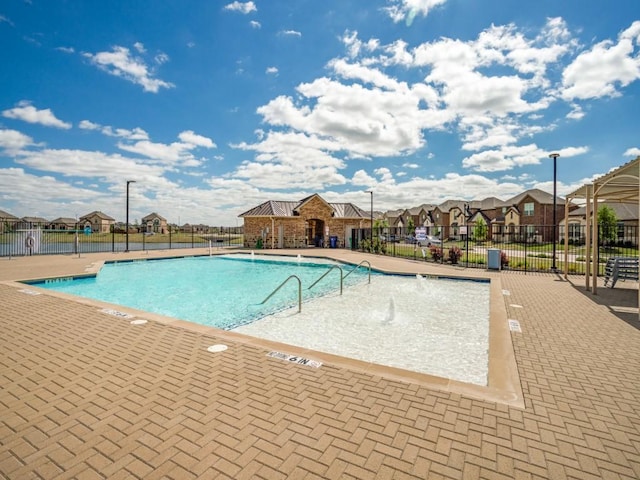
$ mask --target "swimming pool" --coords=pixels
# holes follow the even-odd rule
[[[97,276],[67,280],[63,279],[47,280],[37,286],[104,301],[228,330],[297,304],[298,289],[295,282],[288,283],[264,304],[260,304],[292,273],[299,277],[303,285],[302,294],[304,301],[339,288],[339,274],[329,275],[310,291],[309,286],[330,268],[340,264],[330,260],[267,256],[234,255],[187,257],[150,261],[144,260],[106,263]],[[367,277],[367,269],[358,268],[344,280],[345,287],[364,281]],[[355,267],[342,264],[346,273]]]
[[[385,275],[373,272],[369,284],[367,268],[357,268],[345,278],[343,295],[339,295],[339,266],[345,274],[355,267],[328,260],[306,258],[240,255],[215,256],[128,262],[107,263],[95,278],[49,281],[38,286],[130,307],[338,355],[481,385],[487,385],[489,320],[489,282],[436,279],[414,276]],[[297,281],[288,282],[266,305],[258,305],[292,273],[301,279],[304,304],[299,314],[297,306]],[[336,272],[330,272],[313,290],[307,288],[332,267]]]

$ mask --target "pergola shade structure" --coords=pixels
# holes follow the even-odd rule
[[[590,281],[592,276],[593,280],[591,287],[593,294],[597,293],[597,276],[599,261],[599,250],[597,230],[598,201],[633,203],[638,203],[638,218],[640,218],[640,156],[635,159],[594,180],[591,184],[586,184],[568,195],[566,199],[584,199],[586,203],[586,227],[585,256],[587,264],[585,270],[585,283],[586,289],[590,289]],[[568,254],[568,235],[565,235],[565,279],[568,272],[567,262]],[[590,266],[591,252],[593,252],[593,262]],[[567,219],[568,211],[565,216]]]

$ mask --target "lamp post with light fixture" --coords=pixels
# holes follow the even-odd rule
[[[556,263],[557,222],[557,195],[556,191],[557,187],[557,159],[560,155],[557,153],[551,153],[548,157],[553,159],[553,251],[552,266],[551,268],[552,272],[557,272]]]
[[[129,185],[132,183],[136,183],[136,181],[134,180],[127,180],[126,183],[126,233],[125,231],[126,243],[125,252],[129,252]]]
[[[373,192],[374,191],[370,190],[365,192],[366,193],[370,193],[371,200],[370,207],[370,218],[371,238],[371,248],[373,248]]]

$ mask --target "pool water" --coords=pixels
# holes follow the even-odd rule
[[[265,304],[260,305],[277,287],[291,275],[297,275],[302,282],[303,301],[339,289],[339,271],[332,272],[312,289],[307,288],[331,267],[339,264],[332,261],[318,260],[313,262],[293,257],[264,257],[245,255],[226,255],[126,262],[106,263],[96,277],[44,283],[37,286],[104,301],[228,330],[298,303],[298,283],[294,280],[290,281]],[[358,268],[344,280],[345,287],[367,280],[367,268]],[[355,267],[342,265],[345,274]]]
[[[105,265],[96,277],[43,283],[38,286],[198,323],[319,351],[481,385],[488,384],[489,282],[453,280],[371,273],[371,283],[367,282],[369,273],[365,267],[356,268],[329,260],[289,257],[258,256],[238,254],[234,255],[109,263]],[[291,280],[264,305],[259,305],[290,275],[297,275],[302,283],[303,307],[298,313],[298,283]],[[344,280],[343,295],[339,294],[340,272],[334,267],[339,265],[345,275],[353,270]],[[309,286],[326,273],[325,278],[309,291]]]
[[[376,275],[369,284],[365,282],[345,289],[342,296],[334,292],[308,302],[299,314],[295,308],[279,312],[233,330],[266,339],[382,365],[394,367],[480,385],[487,385],[488,377],[489,309],[489,282],[480,282],[427,278],[419,276]]]

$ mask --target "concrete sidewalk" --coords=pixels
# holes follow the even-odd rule
[[[477,391],[438,386],[379,370],[364,369],[337,358],[315,369],[267,357],[268,345],[209,328],[164,321],[151,315],[145,325],[131,325],[131,320],[102,312],[94,303],[46,293],[11,282],[17,279],[80,275],[97,271],[104,260],[176,255],[170,252],[33,257],[0,260],[0,477],[13,479],[32,478],[234,478],[348,478],[485,478],[489,479],[640,478],[640,326],[637,320],[637,283],[618,284],[614,290],[601,288],[595,297],[584,291],[582,276],[565,282],[559,276],[510,272],[492,273],[386,258],[333,249],[330,255],[354,263],[364,258],[380,269],[443,275],[487,276],[499,279],[507,318],[518,321],[522,331],[510,333],[524,408],[480,397]],[[222,353],[210,353],[206,347],[223,342],[230,347]],[[178,255],[207,253],[201,250],[179,251]],[[296,251],[292,254],[318,254],[326,251]]]

